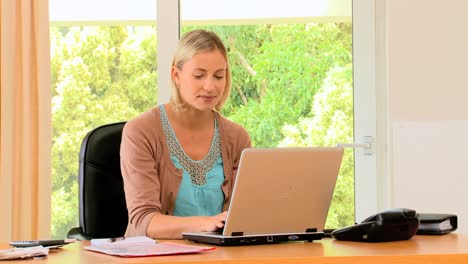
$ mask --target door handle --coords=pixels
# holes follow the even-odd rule
[[[374,154],[373,147],[373,137],[371,136],[364,136],[361,143],[339,143],[336,145],[337,147],[350,148],[362,148],[363,150],[363,154],[366,155],[370,155]]]

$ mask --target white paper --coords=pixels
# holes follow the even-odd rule
[[[83,247],[87,250],[99,252],[112,255],[127,257],[157,256],[162,255],[168,255],[181,254],[196,253],[215,249],[215,247],[203,247],[186,245],[167,242],[159,243],[148,237],[141,236],[139,237],[134,237],[119,239],[113,243],[110,239],[95,239],[91,240],[91,245],[87,247]]]
[[[43,256],[47,256],[49,252],[49,249],[42,246],[37,246],[33,247],[17,248],[12,248],[1,250],[0,251],[0,260],[15,259],[22,259],[36,257]]]

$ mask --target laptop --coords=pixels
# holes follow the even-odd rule
[[[242,152],[227,216],[223,230],[219,232],[187,232],[182,234],[184,239],[204,243],[226,246],[265,244],[292,241],[309,241],[320,240],[324,235],[323,230],[332,198],[343,155],[343,148],[337,147],[307,147],[305,148],[248,148]]]

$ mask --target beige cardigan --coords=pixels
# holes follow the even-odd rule
[[[126,236],[137,236],[146,235],[148,225],[154,214],[159,213],[171,215],[174,208],[175,202],[182,177],[182,171],[176,168],[170,158],[168,148],[161,124],[159,107],[156,107],[129,121],[125,126],[123,132],[120,152],[122,173],[129,219]],[[216,113],[220,134],[221,151],[225,177],[222,187],[225,196],[224,211],[228,208],[230,200],[241,153],[243,149],[251,146],[250,137],[244,128]]]

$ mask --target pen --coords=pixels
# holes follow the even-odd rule
[[[121,237],[111,238],[110,237],[109,242],[113,243],[114,242],[120,241],[125,239],[125,237],[123,236]]]

